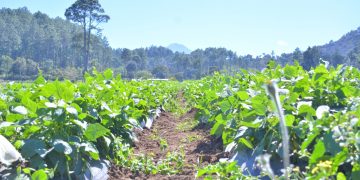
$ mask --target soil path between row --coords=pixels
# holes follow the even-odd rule
[[[112,166],[109,173],[111,179],[195,179],[196,173],[196,167],[202,166],[211,163],[218,162],[219,159],[224,157],[221,139],[214,139],[209,132],[209,128],[203,125],[199,125],[193,124],[195,120],[196,109],[192,109],[179,117],[177,117],[173,114],[169,112],[162,112],[158,118],[154,122],[153,126],[150,130],[146,129],[137,133],[138,139],[139,141],[135,144],[134,153],[139,155],[142,154],[148,155],[153,157],[155,162],[156,163],[166,158],[166,154],[173,152],[184,153],[184,166],[179,174],[171,175],[163,175],[159,174],[151,175],[144,174],[140,172],[134,173],[127,169],[122,167]],[[165,143],[161,143],[160,139]]]

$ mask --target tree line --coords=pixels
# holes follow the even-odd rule
[[[215,48],[197,49],[188,54],[173,52],[168,48],[155,46],[134,49],[120,48],[115,49],[109,46],[107,39],[98,31],[93,32],[90,30],[97,30],[97,26],[87,26],[81,23],[75,24],[69,21],[77,22],[71,16],[71,7],[66,11],[69,16],[68,21],[58,17],[52,18],[41,12],[32,13],[26,7],[17,9],[1,8],[0,13],[0,79],[21,80],[34,79],[40,70],[47,79],[65,78],[75,80],[82,79],[83,69],[94,68],[101,71],[111,67],[115,73],[121,74],[125,78],[174,78],[179,80],[192,79],[197,79],[210,74],[215,71],[222,71],[226,73],[233,73],[242,69],[260,69],[265,68],[269,60],[274,60],[280,65],[293,64],[296,59],[304,68],[308,69],[318,64],[321,58],[327,61],[334,66],[343,63],[359,67],[360,57],[360,45],[345,55],[338,53],[327,54],[325,48],[314,46],[302,51],[298,48],[293,52],[277,56],[273,53],[256,56],[248,55],[238,55],[233,51],[222,48]],[[100,22],[106,22],[111,17],[101,16]]]

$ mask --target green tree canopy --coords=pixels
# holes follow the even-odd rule
[[[107,22],[110,18],[108,15],[104,14],[105,12],[103,8],[101,6],[98,0],[78,0],[73,4],[65,11],[65,15],[67,19],[80,24],[83,28],[83,59],[84,57],[83,64],[84,68],[83,72],[86,72],[88,68],[88,65],[90,57],[91,31],[94,30],[100,31],[101,29],[97,27],[101,23]]]

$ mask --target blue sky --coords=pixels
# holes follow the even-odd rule
[[[166,46],[172,43],[179,43],[183,44],[192,50],[199,48],[214,47],[224,47],[237,52],[240,55],[250,54],[257,55],[264,53],[270,53],[273,49],[277,55],[286,52],[292,52],[297,46],[303,51],[309,46],[326,44],[331,40],[336,40],[349,31],[357,29],[360,25],[360,0],[303,0],[299,1],[289,0],[99,0],[106,12],[111,18],[107,24],[102,24],[103,33],[108,39],[111,46],[115,48],[130,48],[147,47],[153,45],[160,46]],[[76,1],[72,0],[1,0],[1,6],[11,8],[27,7],[32,12],[41,11],[52,17],[60,16],[64,18],[64,10]]]

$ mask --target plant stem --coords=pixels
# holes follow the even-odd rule
[[[71,180],[71,177],[69,167],[68,161],[66,158],[65,162],[66,166],[66,170],[67,178],[69,180]]]
[[[280,121],[280,126],[282,138],[283,152],[283,163],[285,172],[284,173],[286,179],[289,179],[288,174],[288,168],[290,163],[289,152],[289,138],[288,131],[286,125],[285,118],[283,112],[282,107],[279,96],[278,89],[276,82],[272,81],[267,85],[268,94],[269,93],[270,94],[272,98],[275,103]]]

